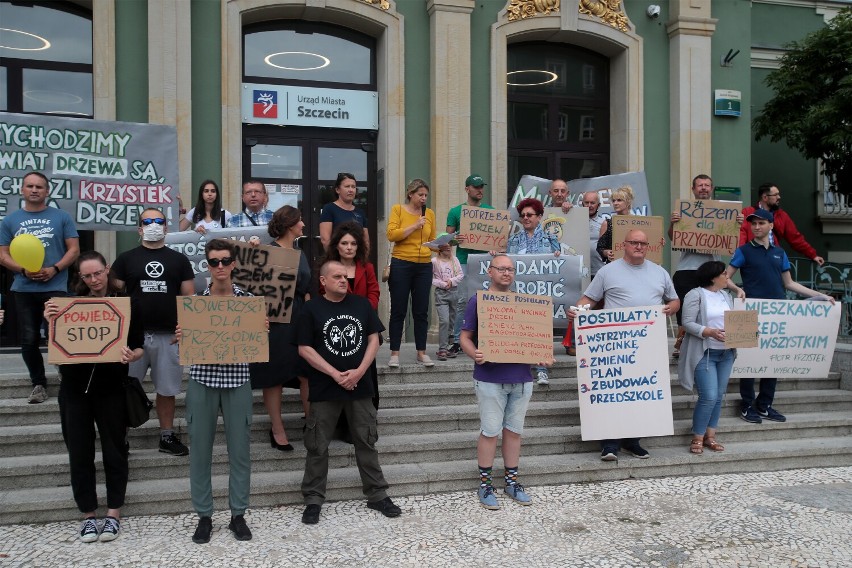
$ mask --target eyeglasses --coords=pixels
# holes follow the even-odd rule
[[[524,218],[529,218],[538,216],[538,214],[536,213],[523,213],[519,215],[519,217]]]
[[[642,241],[628,240],[624,242],[638,248],[644,247],[648,247],[650,243],[648,242]]]
[[[106,268],[105,268],[90,274],[80,274],[80,278],[84,281],[92,280],[96,278],[100,278],[106,271]]]
[[[515,273],[515,268],[511,267],[500,267],[490,266],[490,268],[502,274],[510,273]]]
[[[230,257],[223,257],[225,258],[218,259],[212,258],[207,260],[209,266],[214,267],[214,268],[220,266],[220,264],[223,266],[229,266],[234,262],[234,258]]]
[[[166,223],[165,219],[161,218],[147,218],[141,220],[142,225],[147,226],[153,224],[163,225]]]

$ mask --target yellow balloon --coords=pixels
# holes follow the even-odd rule
[[[14,261],[20,265],[29,272],[34,272],[39,271],[42,267],[45,255],[45,250],[43,244],[36,236],[25,233],[17,236],[10,242],[10,253]]]

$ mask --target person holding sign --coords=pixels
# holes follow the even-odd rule
[[[357,195],[357,181],[352,173],[338,173],[334,189],[338,196],[337,200],[324,206],[321,213],[319,227],[320,238],[323,248],[327,248],[331,239],[332,231],[337,228],[340,224],[348,222],[356,222],[362,229],[365,248],[369,253],[370,241],[366,214],[359,208],[355,207],[354,202]]]
[[[565,180],[559,178],[552,180],[549,190],[549,195],[551,199],[551,207],[559,208],[566,214],[571,209],[573,205],[569,199],[570,191],[568,184]]]
[[[662,312],[666,317],[674,314],[680,306],[671,278],[665,269],[645,258],[650,243],[645,233],[637,228],[627,233],[624,243],[624,256],[602,267],[578,302],[578,307],[587,306],[593,308],[602,300],[608,309],[644,306],[662,305]],[[601,440],[601,461],[617,461],[620,448],[641,459],[649,458],[649,452],[640,446],[638,438]],[[569,310],[568,318],[573,321],[577,314],[577,310]]]
[[[740,269],[742,278],[743,288],[747,297],[758,299],[786,299],[786,289],[805,297],[818,298],[834,303],[834,298],[810,289],[794,281],[790,274],[790,263],[785,251],[771,240],[774,218],[773,213],[765,209],[759,208],[747,215],[746,222],[750,223],[752,233],[754,237],[751,241],[737,248],[726,271],[727,278],[732,278]],[[764,420],[785,422],[787,418],[772,407],[778,378],[762,377],[760,382],[758,395],[755,399],[754,378],[740,378],[741,410],[740,417],[747,422],[759,424]]]
[[[406,204],[393,205],[387,227],[387,239],[393,243],[390,277],[388,283],[391,299],[391,312],[389,324],[390,346],[391,355],[387,367],[399,367],[399,354],[404,322],[410,298],[418,363],[430,368],[435,364],[426,353],[426,343],[428,327],[428,313],[432,271],[431,258],[432,251],[424,244],[436,238],[435,213],[425,205],[429,194],[429,186],[421,179],[414,179],[408,184],[406,192]]]
[[[526,412],[533,390],[530,364],[487,362],[478,346],[478,331],[479,327],[476,294],[469,301],[466,309],[461,338],[462,349],[475,363],[473,375],[480,416],[480,431],[477,447],[477,456],[480,479],[478,497],[482,506],[491,510],[500,509],[492,481],[493,464],[496,452],[498,436],[502,433],[502,454],[505,471],[505,493],[521,505],[530,505],[532,500],[518,480],[518,473],[522,436]],[[514,261],[504,253],[494,255],[489,266],[490,291],[509,292],[514,282]],[[551,360],[539,362],[540,367],[552,364]]]
[[[50,183],[46,176],[38,172],[32,172],[24,175],[21,190],[21,208],[7,215],[0,224],[0,263],[14,274],[11,290],[17,315],[22,358],[28,370],[33,388],[28,400],[30,404],[42,403],[48,398],[44,363],[40,348],[40,332],[45,301],[52,297],[67,295],[68,268],[74,263],[79,254],[79,238],[74,222],[69,214],[58,208],[47,206]],[[41,260],[34,266],[22,266],[28,263],[22,258],[15,259],[10,251],[13,240],[20,235],[34,235],[44,247]]]
[[[596,250],[605,264],[615,261],[613,242],[613,223],[605,220],[600,229],[600,236],[596,245]],[[633,189],[629,186],[625,185],[611,192],[610,200],[613,210],[613,215],[630,215],[632,205],[634,198]]]
[[[209,542],[212,530],[213,496],[211,476],[213,444],[217,429],[218,416],[221,408],[226,438],[229,468],[229,503],[231,511],[231,520],[228,527],[239,541],[251,540],[252,534],[245,521],[244,514],[249,505],[251,462],[250,457],[250,429],[253,405],[248,364],[190,364],[190,379],[187,386],[186,406],[188,430],[194,447],[190,457],[190,485],[192,505],[200,518],[192,538],[193,542],[200,545]],[[233,284],[231,275],[235,267],[236,248],[232,241],[225,239],[213,239],[206,243],[205,254],[212,281],[201,296],[243,297],[252,295]],[[182,338],[182,330],[178,324],[174,333],[179,342]]]
[[[376,410],[372,403],[373,385],[367,374],[379,348],[379,334],[385,329],[367,298],[348,293],[349,286],[345,265],[335,261],[325,261],[320,270],[320,282],[324,289],[324,294],[306,303],[298,323],[297,338],[300,356],[309,364],[310,398],[311,402],[304,440],[307,451],[304,475],[301,488],[306,506],[302,518],[304,524],[317,524],[325,498],[328,472],[328,445],[341,412],[345,411],[354,445],[356,460],[368,506],[388,517],[398,517],[402,512],[387,495],[388,484],[383,475],[375,445],[377,438]]]
[[[144,356],[130,365],[129,374],[142,381],[150,368],[156,392],[156,410],[160,425],[159,451],[178,456],[186,456],[189,451],[174,431],[175,397],[181,392],[183,369],[179,362],[178,348],[174,333],[177,322],[177,307],[175,299],[178,295],[191,295],[194,291],[194,271],[186,256],[165,246],[167,223],[163,212],[155,208],[146,208],[140,215],[138,230],[143,244],[118,256],[111,267],[119,287],[126,287],[134,313],[139,315],[145,335]]]
[[[687,293],[681,310],[683,325],[686,332],[682,345],[682,353],[678,363],[678,375],[680,384],[691,392],[694,385],[698,390],[698,399],[693,413],[691,453],[702,454],[704,446],[715,452],[721,452],[725,447],[716,440],[716,432],[721,412],[721,407],[736,356],[736,350],[725,348],[724,313],[733,309],[733,299],[726,289],[730,287],[724,263],[714,260],[700,264],[693,279],[699,285]],[[734,285],[740,296],[744,297],[743,291]]]
[[[197,199],[194,208],[187,212],[180,222],[180,231],[185,231],[195,224],[195,231],[203,235],[210,229],[220,229],[228,226],[228,222],[233,215],[222,207],[221,193],[215,181],[209,179],[202,182],[199,188]]]
[[[79,535],[82,542],[107,541],[115,540],[120,532],[120,510],[124,503],[128,478],[128,452],[126,444],[127,422],[125,400],[125,382],[128,376],[128,363],[141,359],[143,339],[141,320],[137,317],[132,317],[126,346],[121,349],[121,362],[66,364],[60,365],[61,380],[58,400],[63,437],[68,451],[72,491],[75,502],[84,516]],[[77,295],[101,298],[119,295],[120,288],[112,277],[106,259],[97,251],[89,251],[78,257],[79,280]],[[95,426],[100,440],[107,497],[107,514],[100,526],[96,516],[98,505],[95,464]],[[49,320],[57,316],[60,307],[49,299],[45,304],[44,317]]]
[[[446,233],[455,233],[461,229],[462,206],[477,207],[493,210],[492,206],[483,202],[484,194],[484,188],[487,184],[479,174],[470,174],[465,181],[465,191],[467,195],[467,201],[450,209],[447,216]],[[463,316],[470,294],[476,292],[467,285],[466,277],[459,283],[458,300],[455,313],[455,323],[452,332],[452,344],[447,350],[449,355],[456,356],[461,350],[459,340]],[[459,244],[455,253],[463,273],[467,276],[467,259],[469,254],[479,252],[462,246],[464,241],[460,234],[455,237]]]
[[[544,208],[542,202],[534,198],[525,198],[516,206],[523,229],[511,236],[507,245],[507,254],[540,254],[552,252],[556,258],[561,255],[561,245],[557,237],[553,234],[543,230],[540,223],[544,212]],[[549,377],[547,369],[543,366],[537,366],[533,371],[536,376],[538,385],[549,385]]]
[[[304,303],[310,298],[309,292],[311,281],[310,265],[304,253],[300,251],[299,267],[295,283],[295,290],[291,307],[290,323],[271,323],[269,337],[270,353],[269,362],[250,364],[251,384],[253,389],[263,389],[264,404],[270,418],[269,438],[271,447],[283,451],[293,451],[284,426],[281,413],[283,387],[299,388],[306,417],[308,412],[308,387],[307,380],[300,376],[301,367],[295,342],[296,333],[295,326]],[[267,228],[269,235],[275,239],[271,246],[294,250],[296,240],[303,235],[304,224],[299,209],[286,204],[275,212]]]

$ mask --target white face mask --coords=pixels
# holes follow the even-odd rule
[[[149,242],[154,242],[159,241],[164,239],[165,235],[165,226],[159,224],[153,223],[143,227],[142,240]]]

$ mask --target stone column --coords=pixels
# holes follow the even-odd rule
[[[191,3],[183,0],[149,0],[148,6],[149,110],[149,123],[171,125],[177,128],[177,137],[180,192],[186,205],[192,204],[192,146],[191,113]]]
[[[689,196],[690,180],[699,173],[711,174],[711,123],[713,110],[711,72],[711,38],[718,20],[711,18],[711,0],[671,0],[671,19],[667,24],[667,30],[670,40],[670,139],[671,145],[670,184],[671,200]]]
[[[116,120],[115,43],[115,0],[94,0],[93,5],[92,39],[93,45],[94,119],[99,120]],[[110,262],[116,258],[116,231],[98,231],[94,234],[94,243],[95,249],[102,253]]]
[[[474,7],[474,0],[428,0],[427,7],[430,18],[431,154],[430,182],[432,189],[431,204],[436,213],[438,232],[442,230],[449,209],[467,198],[463,190],[465,178],[470,174],[470,68],[471,60],[470,15]],[[410,171],[408,177],[416,174]]]

